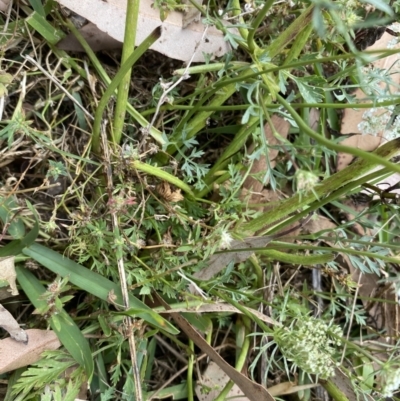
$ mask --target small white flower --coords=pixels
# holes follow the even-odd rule
[[[168,89],[173,83],[174,82],[169,82],[165,81],[161,78],[159,79],[161,88],[164,90]]]
[[[136,242],[136,246],[140,249],[144,248],[146,246],[146,242],[142,239],[138,239]]]
[[[306,192],[314,188],[319,181],[319,179],[317,175],[316,175],[312,172],[299,169],[300,170],[297,170],[295,175],[297,187],[298,192],[299,191],[306,191]]]
[[[383,372],[382,373],[381,377],[384,378],[384,384],[383,384],[381,392],[384,397],[392,397],[394,392],[399,389],[400,385],[400,370],[399,368],[397,369],[389,369]]]
[[[341,345],[341,341],[335,337],[343,334],[341,328],[310,317],[304,317],[304,320],[299,320],[287,331],[278,330],[276,334],[275,341],[288,361],[292,361],[294,366],[298,366],[306,372],[320,376],[322,378],[327,378],[334,375],[334,371],[336,366],[334,359],[335,350],[334,345]]]
[[[363,119],[358,125],[359,130],[363,134],[377,135],[380,131],[381,132],[383,127],[386,127],[390,120],[392,112],[389,107],[387,108],[379,107],[381,108],[373,108],[363,113]]]
[[[399,42],[398,38],[396,37],[394,38],[393,38],[387,43],[387,47],[388,49],[392,49],[395,48],[395,47]]]
[[[400,31],[400,24],[399,22],[395,22],[389,26],[387,27],[394,32],[399,33]]]
[[[165,98],[165,102],[171,105],[174,103],[174,97],[172,96],[168,96],[166,97]]]
[[[346,16],[347,18],[347,23],[350,27],[356,24],[362,18],[356,14],[352,12],[351,12]]]
[[[222,231],[220,240],[219,249],[223,250],[226,249],[230,249],[231,245],[232,241],[233,243],[233,239],[232,237],[226,230]]]
[[[350,9],[354,9],[354,8],[358,7],[358,1],[356,0],[349,0],[345,2],[346,7]]]
[[[254,9],[251,4],[247,3],[244,6],[244,12],[249,13],[254,11]]]

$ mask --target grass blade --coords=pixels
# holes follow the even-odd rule
[[[30,16],[26,18],[26,22],[34,29],[39,32],[40,35],[49,43],[53,45],[57,44],[64,36],[63,32],[55,28],[42,16],[35,11]]]
[[[87,375],[90,381],[93,374],[94,366],[91,350],[89,344],[81,332],[79,328],[68,314],[63,310],[60,314],[54,315],[50,319],[50,325],[56,334],[60,341],[70,353],[77,362],[84,367]],[[45,292],[45,288],[33,274],[21,266],[16,267],[18,281],[25,293],[36,308],[40,308],[42,306],[46,306],[46,301],[39,298]]]
[[[71,283],[105,301],[110,302],[110,296],[115,296],[114,303],[122,305],[122,296],[119,284],[114,283],[100,275],[78,264],[56,252],[36,243],[22,250],[24,254],[31,257],[41,264],[62,277],[68,276]],[[136,315],[153,326],[176,335],[179,331],[171,324],[160,316],[157,319],[149,307],[132,295],[130,295],[130,307],[142,311]]]

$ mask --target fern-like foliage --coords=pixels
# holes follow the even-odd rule
[[[21,400],[37,399],[38,395],[41,399],[58,401],[75,400],[81,386],[87,379],[82,368],[77,366],[75,361],[67,352],[58,350],[59,351],[48,351],[42,354],[44,358],[37,362],[22,373],[20,378],[13,387],[12,394],[18,396],[16,399]]]

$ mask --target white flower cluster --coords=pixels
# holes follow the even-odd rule
[[[387,48],[390,49],[395,48],[395,47],[399,42],[399,37],[395,37],[389,41],[387,45]],[[400,33],[400,24],[399,22],[395,22],[388,27],[388,28],[394,32],[396,33]]]
[[[399,137],[400,131],[400,118],[397,116],[394,120],[391,125],[389,124],[392,118],[392,114],[395,106],[388,106],[384,108],[382,107],[369,109],[363,113],[363,119],[358,125],[359,130],[363,134],[376,135],[383,131],[383,137],[388,141]]]
[[[317,185],[319,181],[319,177],[314,173],[309,171],[301,170],[303,169],[298,169],[295,174],[297,190],[299,191],[303,191],[307,192],[311,190]]]
[[[391,117],[391,113],[394,107],[395,106],[389,106],[386,108],[381,107],[379,108],[375,108],[367,109],[363,114],[363,120],[358,124],[358,128],[362,134],[367,135],[365,134],[375,135],[382,130],[383,127],[386,127],[389,122]]]
[[[388,40],[387,47],[389,49],[393,49],[397,46],[399,42],[399,38],[397,37],[392,38],[389,42]]]
[[[225,230],[224,229],[221,233],[220,241],[219,245],[219,249],[221,250],[230,249],[232,244],[233,240],[232,236]]]
[[[392,397],[394,392],[399,389],[400,385],[400,368],[394,369],[393,367],[392,369],[388,370],[381,375],[381,376],[384,380],[384,382],[382,386],[381,392],[384,397]]]
[[[393,23],[389,26],[387,27],[394,32],[399,33],[400,33],[400,24],[399,22],[395,22]]]
[[[360,6],[360,4],[358,0],[349,0],[345,1],[341,1],[342,5],[350,9],[355,9]]]
[[[361,19],[361,17],[354,13],[352,9],[346,8],[346,11],[343,19],[344,19],[345,22],[346,20],[347,26],[351,27],[358,23]]]
[[[290,330],[279,330],[276,334],[275,341],[286,359],[293,362],[293,364],[310,374],[314,374],[324,379],[334,376],[334,372],[336,365],[334,361],[334,356],[336,352],[336,347],[340,346],[343,333],[340,327],[335,325],[329,325],[323,321],[310,317],[305,317],[301,320],[297,320],[295,324]]]

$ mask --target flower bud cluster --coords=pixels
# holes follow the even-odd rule
[[[296,181],[297,190],[299,191],[303,191],[307,192],[311,190],[317,185],[319,181],[319,178],[315,173],[300,169],[298,170],[297,170],[295,175]]]
[[[394,392],[399,389],[400,385],[400,368],[394,369],[396,368],[390,368],[385,371],[381,375],[381,381],[383,381],[382,386],[381,392],[384,397],[392,397]]]
[[[307,373],[316,375],[324,379],[334,376],[334,370],[337,365],[334,359],[336,352],[336,347],[340,346],[343,333],[340,327],[335,325],[330,325],[321,320],[310,317],[305,317],[300,320],[296,320],[294,324],[289,329],[279,329],[274,339],[286,359]]]

